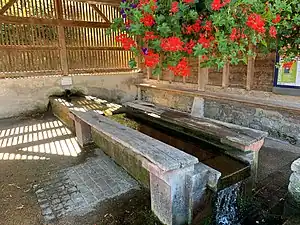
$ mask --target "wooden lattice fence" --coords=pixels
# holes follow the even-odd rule
[[[131,53],[122,49],[120,45],[115,42],[114,38],[115,34],[108,36],[105,33],[113,19],[120,16],[118,8],[112,5],[94,4],[83,2],[67,0],[0,0],[0,23],[1,27],[0,40],[0,77],[6,77],[40,75],[93,73],[119,71],[129,71],[128,62],[132,57]]]

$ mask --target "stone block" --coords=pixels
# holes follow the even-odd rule
[[[193,105],[192,106],[191,115],[195,117],[198,117],[203,118],[204,116],[204,99],[199,97],[194,97]]]
[[[189,167],[183,168],[166,172],[156,170],[152,173],[153,170],[150,171],[150,184],[151,202],[151,206],[152,210],[155,214],[164,224],[171,225],[180,225],[187,224],[189,219],[188,200],[188,195],[186,191],[186,180],[188,174],[192,174],[194,170],[194,165]]]
[[[293,162],[291,166],[291,170],[294,172],[298,172],[300,175],[300,158],[299,158]]]
[[[91,143],[92,142],[91,127],[87,124],[79,119],[75,118],[75,129],[77,140],[80,146],[83,147],[86,145]]]

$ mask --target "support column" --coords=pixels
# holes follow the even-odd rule
[[[164,171],[160,170],[156,165],[152,165],[150,169],[150,183],[151,205],[151,209],[160,220],[163,224],[170,225],[183,225],[188,224],[189,218],[189,208],[188,210],[189,202],[189,196],[187,192],[186,185],[187,174],[192,174],[194,170],[194,165],[184,168],[182,168],[170,171]]]
[[[87,124],[81,120],[75,118],[74,123],[75,121],[75,128],[77,140],[80,146],[83,147],[93,142],[92,137],[91,131],[91,127]]]
[[[64,26],[60,24],[58,26],[58,37],[60,52],[60,58],[62,73],[64,75],[68,75],[69,70],[68,67],[68,62],[66,45],[65,36]],[[57,17],[59,21],[63,19],[63,15],[62,0],[55,0],[55,5]]]

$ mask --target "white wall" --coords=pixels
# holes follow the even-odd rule
[[[62,77],[58,76],[47,76],[43,77],[34,77],[10,79],[0,79],[0,118],[6,118],[43,111],[45,111],[48,103],[48,97],[53,94],[62,92],[63,88],[61,82]],[[133,100],[136,96],[137,90],[135,85],[138,81],[140,74],[136,73],[123,73],[123,74],[91,75],[80,75],[72,76],[73,83],[72,88],[82,90],[85,94],[100,97],[119,102],[123,102]]]

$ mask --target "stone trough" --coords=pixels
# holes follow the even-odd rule
[[[52,111],[75,132],[79,143],[83,146],[93,142],[97,145],[108,155],[124,168],[135,178],[151,190],[151,208],[158,218],[165,224],[191,224],[197,208],[206,195],[208,190],[216,191],[224,185],[220,185],[223,176],[221,172],[203,162],[199,162],[199,158],[178,149],[172,146],[133,129],[122,125],[102,115],[101,111],[90,109],[85,109],[79,108],[62,100],[55,99],[51,99]],[[242,171],[251,171],[244,179],[248,177],[255,178],[257,157],[257,153],[263,142],[265,134],[250,129],[247,131],[236,126],[232,128],[230,124],[219,123],[215,121],[202,121],[202,126],[211,127],[217,129],[214,133],[207,129],[211,141],[215,143],[226,146],[223,150],[229,156],[243,163],[246,169]],[[146,103],[134,102],[127,104],[127,109],[130,107],[141,114],[144,114],[156,119],[167,118],[166,110],[155,106],[150,106]],[[183,124],[188,124],[192,121],[182,121],[178,120],[177,126],[182,125],[185,130],[189,130]],[[177,119],[183,115],[199,122],[199,118],[189,116],[189,115],[177,113]],[[218,129],[222,129],[226,134],[221,141]],[[200,126],[201,124],[197,123],[196,127]],[[205,133],[205,129],[201,132]]]

